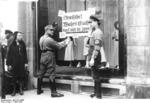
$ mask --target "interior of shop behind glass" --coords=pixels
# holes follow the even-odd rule
[[[107,62],[108,62],[110,67],[115,68],[116,64],[117,66],[116,61],[120,62],[119,61],[119,56],[117,56],[116,51],[113,49],[119,48],[118,45],[115,44],[115,40],[113,39],[115,30],[114,25],[115,21],[118,21],[119,17],[118,11],[119,7],[119,0],[39,0],[38,5],[38,40],[44,33],[44,26],[48,24],[52,24],[53,22],[57,22],[58,24],[58,32],[61,31],[61,19],[62,18],[58,17],[58,11],[61,10],[65,10],[63,11],[68,12],[81,11],[88,10],[88,8],[100,8],[102,12],[102,23],[100,27],[104,34],[104,48],[106,56]],[[77,47],[74,49],[74,61],[73,59],[72,64],[75,68],[80,61],[81,65],[81,66],[85,66],[85,58],[83,54],[83,45],[84,37],[80,37],[75,39]],[[64,66],[69,66],[70,61],[67,61],[64,59],[65,55],[65,49],[61,49],[63,50],[58,51],[56,55],[57,57],[57,65]],[[59,36],[57,33],[56,38],[60,37]],[[119,54],[119,49],[117,51]],[[40,58],[40,53],[39,56]]]

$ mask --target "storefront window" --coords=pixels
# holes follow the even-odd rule
[[[114,32],[118,31],[114,28],[114,24],[117,20],[118,22],[118,8],[119,10],[118,2],[120,1],[116,0],[62,0],[60,3],[59,0],[47,0],[48,5],[46,4],[43,6],[41,10],[44,10],[44,12],[42,12],[43,17],[39,18],[42,20],[44,19],[45,22],[40,22],[43,24],[38,24],[42,26],[39,26],[39,30],[44,30],[43,27],[49,23],[56,22],[60,25],[59,26],[61,32],[61,20],[59,16],[58,18],[58,12],[59,10],[63,10],[66,12],[70,12],[83,11],[87,10],[91,8],[94,8],[95,10],[99,9],[101,12],[101,18],[102,20],[101,25],[100,27],[104,34],[104,49],[106,56],[108,67],[109,67],[111,71],[115,70],[119,71],[119,40],[115,39],[114,38]],[[83,45],[84,37],[78,37],[80,38],[75,38],[74,40],[76,44],[76,46],[74,50],[74,56],[73,60],[74,64],[73,65],[74,67],[78,67],[78,64],[81,64],[80,68],[85,66],[85,58],[83,54]],[[61,66],[70,66],[68,61],[65,60],[65,50],[63,49],[57,53],[57,57],[58,65]],[[43,0],[39,1],[42,2],[42,1]],[[45,21],[49,20],[48,21],[48,22]],[[45,15],[44,13],[45,11]],[[42,35],[41,33],[40,35]],[[118,32],[119,34],[119,31]]]

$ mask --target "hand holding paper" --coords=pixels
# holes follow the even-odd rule
[[[63,41],[58,43],[60,45],[64,47],[69,44],[70,40],[71,41],[69,37],[66,37],[68,38]]]
[[[69,37],[67,37],[66,41],[65,39],[66,44],[69,44],[70,40],[71,41]]]
[[[63,41],[58,43],[60,46],[65,47],[66,45],[65,40]]]

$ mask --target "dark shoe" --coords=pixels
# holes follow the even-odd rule
[[[41,90],[37,90],[37,94],[39,95],[43,93],[45,91]]]
[[[24,95],[24,93],[23,92],[19,92],[20,95]]]
[[[52,92],[51,97],[63,97],[65,95],[58,93],[53,93]]]
[[[19,84],[19,94],[21,95],[25,94],[23,92],[23,85],[21,81]]]
[[[11,96],[15,96],[16,94],[16,92],[14,90],[13,93],[12,92]]]
[[[92,98],[96,96],[95,94],[91,94],[90,97],[92,97]]]
[[[100,96],[96,96],[97,99],[102,99],[102,97]]]
[[[20,88],[19,93],[20,95],[24,95],[22,88]]]

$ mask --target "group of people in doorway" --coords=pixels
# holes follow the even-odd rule
[[[15,31],[14,33],[10,30],[5,30],[6,43],[3,43],[2,46],[4,51],[3,54],[4,58],[4,62],[5,62],[7,67],[6,67],[4,71],[5,73],[5,77],[9,77],[9,81],[5,81],[5,82],[9,82],[11,86],[11,89],[9,87],[9,91],[10,90],[12,90],[12,94],[10,95],[15,96],[18,90],[19,92],[20,96],[21,95],[25,94],[23,92],[25,85],[26,73],[28,65],[27,55],[25,42],[23,40],[23,33],[18,31]],[[5,87],[5,93],[7,88],[8,89],[6,85]]]

